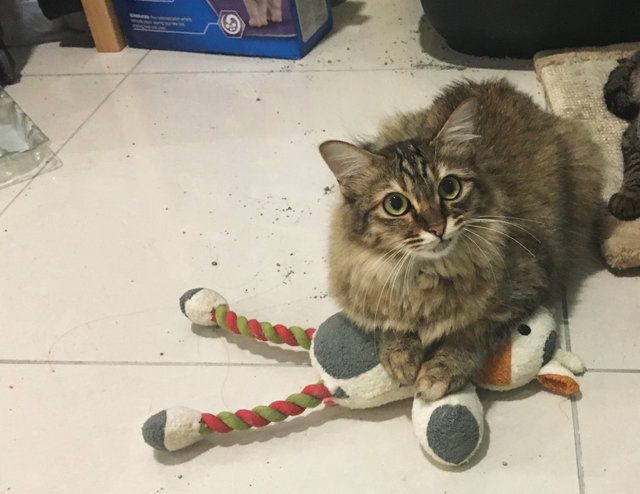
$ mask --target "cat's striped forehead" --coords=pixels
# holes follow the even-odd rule
[[[412,139],[392,144],[384,149],[385,154],[390,158],[389,163],[396,179],[406,191],[411,191],[422,200],[436,195],[438,181],[447,174],[447,166],[443,163],[433,159],[433,151],[420,145]]]

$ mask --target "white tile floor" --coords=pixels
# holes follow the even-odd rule
[[[639,278],[616,278],[603,270],[590,277],[569,308],[568,336],[591,370],[582,380],[583,395],[573,401],[531,387],[508,395],[483,393],[490,432],[477,460],[460,471],[443,471],[425,458],[412,435],[408,402],[357,412],[329,407],[265,429],[220,436],[178,454],[156,454],[141,440],[140,425],[151,413],[177,404],[214,412],[249,407],[283,397],[315,379],[304,352],[280,349],[192,327],[178,309],[177,298],[186,289],[203,285],[220,289],[239,311],[269,320],[315,326],[336,309],[326,294],[325,240],[330,206],[336,195],[333,179],[315,149],[322,140],[371,133],[383,116],[427,104],[442,84],[461,77],[506,76],[542,103],[544,99],[529,64],[462,57],[448,50],[421,17],[419,2],[344,2],[334,9],[336,29],[305,58],[298,62],[126,49],[118,54],[98,54],[93,50],[41,44],[32,51],[20,82],[6,89],[51,139],[64,166],[35,180],[0,190],[0,297],[5,301],[0,316],[0,492],[24,493],[297,492],[365,492],[502,493],[639,493],[640,330]]]

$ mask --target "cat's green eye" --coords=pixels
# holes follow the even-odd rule
[[[405,214],[409,211],[410,204],[408,199],[403,195],[399,193],[392,193],[387,195],[383,201],[383,208],[389,215],[394,216],[401,216]]]
[[[443,178],[440,182],[438,188],[438,192],[441,197],[446,200],[452,200],[456,199],[459,195],[461,191],[462,187],[460,181],[454,176],[450,175]]]

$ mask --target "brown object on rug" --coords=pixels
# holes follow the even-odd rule
[[[622,133],[627,128],[627,122],[617,118],[607,110],[603,97],[603,88],[611,71],[616,67],[618,59],[632,54],[640,48],[640,43],[625,43],[603,47],[582,48],[569,50],[541,52],[535,55],[534,62],[538,78],[544,88],[548,109],[559,116],[576,119],[582,122],[590,132],[593,139],[602,149],[604,159],[605,179],[603,194],[604,204],[608,202],[611,195],[618,190],[622,181],[623,169],[622,155],[620,146]],[[623,221],[616,219],[606,210],[602,227],[601,251],[607,263],[612,270],[625,270],[640,267],[640,218],[632,221]]]

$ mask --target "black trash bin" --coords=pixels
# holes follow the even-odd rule
[[[433,26],[453,49],[468,54],[483,56],[529,58],[539,50],[596,45],[605,45],[614,43],[640,40],[640,0],[421,0],[424,11]]]

